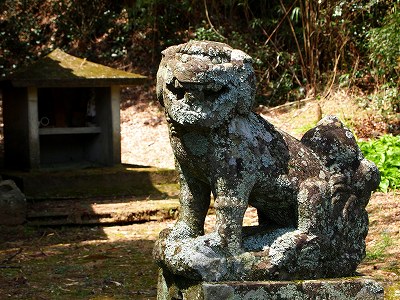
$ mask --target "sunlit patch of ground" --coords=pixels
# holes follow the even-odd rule
[[[392,193],[387,194],[379,193],[374,194],[367,208],[370,222],[369,231],[366,241],[367,245],[367,256],[363,263],[359,266],[358,271],[363,274],[373,277],[382,282],[388,287],[396,287],[393,291],[398,293],[398,298],[392,299],[400,299],[400,193]]]
[[[135,106],[129,107],[121,111],[121,159],[123,163],[152,166],[163,168],[174,168],[174,159],[171,147],[169,142],[168,129],[164,114],[156,104],[149,104],[145,110],[139,109]]]

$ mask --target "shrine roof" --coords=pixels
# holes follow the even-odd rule
[[[85,59],[79,58],[66,53],[59,49],[57,49],[27,67],[17,71],[5,80],[11,82],[14,87],[26,87],[30,86],[43,87],[96,87],[117,85],[126,86],[141,84],[147,81],[147,77],[142,75],[124,71],[88,61]]]

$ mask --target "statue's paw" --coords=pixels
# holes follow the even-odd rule
[[[271,264],[278,270],[279,270],[277,276],[279,279],[294,278],[314,278],[319,276],[318,270],[321,270],[321,263],[328,250],[325,244],[326,240],[311,234],[310,235],[297,230],[284,234],[273,242],[270,248],[269,255]]]
[[[221,249],[221,243],[217,234],[210,234],[194,238],[189,238],[177,240],[168,237],[168,239],[164,240],[163,251],[163,259],[162,264],[168,268],[173,273],[177,275],[182,275],[189,278],[197,280],[216,281],[223,279],[227,273],[227,261],[226,256]]]
[[[157,264],[161,266],[165,264],[166,259],[165,258],[165,253],[167,248],[171,245],[184,243],[182,242],[189,239],[194,238],[200,234],[194,232],[185,222],[179,221],[171,228],[167,228],[161,231],[159,235],[159,239],[155,243],[153,250],[153,257]]]
[[[293,228],[281,228],[261,234],[246,236],[243,242],[243,248],[234,253],[228,250],[217,233],[213,233],[202,236],[177,240],[169,238],[157,242],[160,255],[156,260],[160,266],[167,269],[173,274],[196,280],[211,281],[285,279],[315,278],[323,275],[322,264],[331,251],[323,237],[308,234]]]

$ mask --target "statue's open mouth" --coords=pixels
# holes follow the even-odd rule
[[[171,83],[167,84],[167,88],[173,95],[175,99],[172,100],[183,102],[189,105],[199,105],[206,104],[206,106],[210,106],[222,95],[228,92],[228,87],[221,85],[217,83],[183,83],[175,79]]]

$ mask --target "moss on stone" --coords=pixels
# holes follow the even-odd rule
[[[11,76],[11,80],[14,86],[61,87],[79,87],[86,86],[91,87],[100,86],[123,85],[134,85],[143,83],[148,79],[145,76],[116,69],[91,62],[68,54],[58,48],[46,56],[24,69],[18,71]]]

